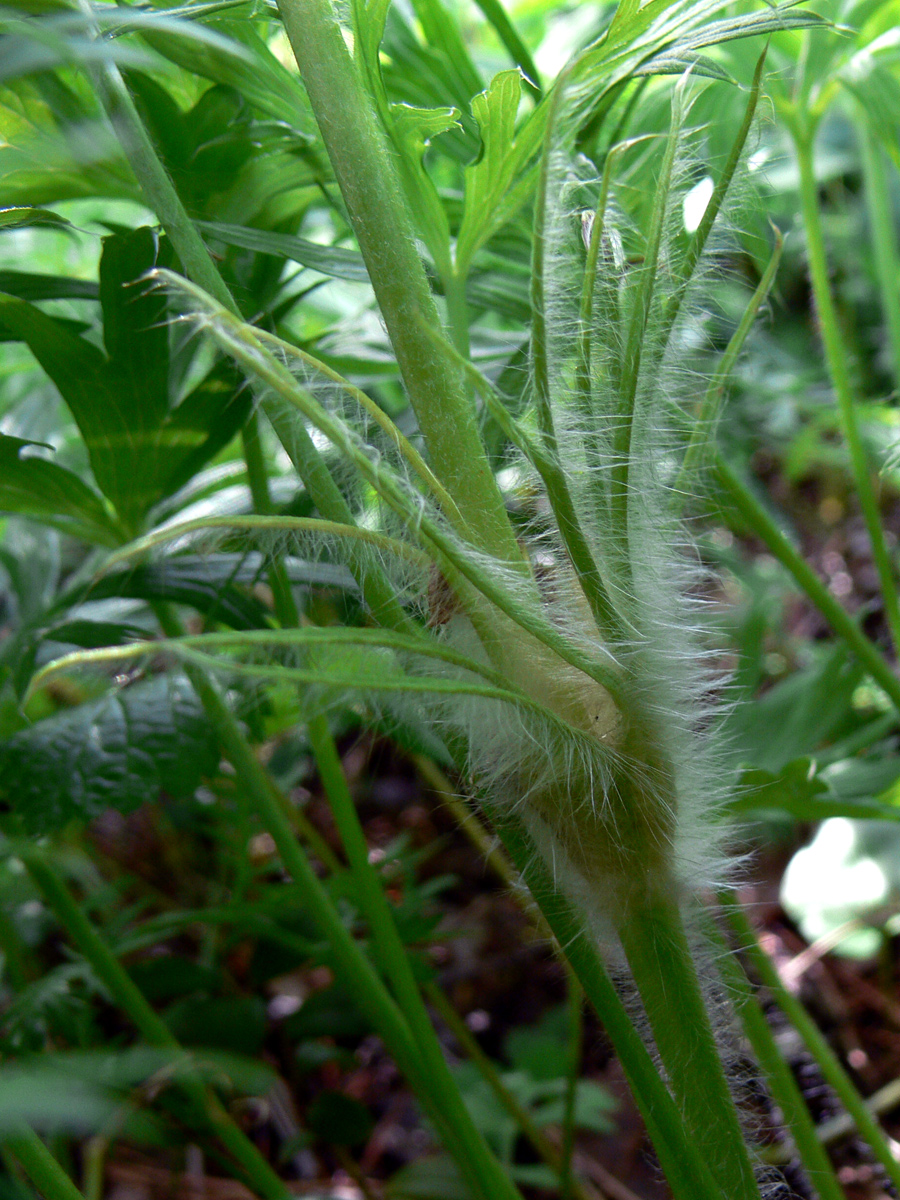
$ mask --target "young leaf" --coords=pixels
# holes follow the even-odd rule
[[[368,275],[361,254],[357,251],[338,247],[321,245],[293,235],[264,231],[242,226],[218,222],[196,221],[198,228],[212,240],[245,249],[290,260],[330,277],[343,279],[353,282],[368,282]]]
[[[116,545],[121,539],[121,532],[102,498],[72,472],[56,463],[34,454],[23,454],[27,447],[39,444],[0,434],[0,511],[36,518],[81,537],[107,545]]]
[[[464,213],[456,248],[456,270],[461,275],[466,275],[474,253],[503,224],[511,218],[527,199],[536,181],[536,172],[522,173],[540,147],[548,109],[544,106],[536,109],[516,135],[515,125],[520,102],[523,76],[518,69],[496,75],[487,89],[472,100],[472,111],[481,135],[482,149],[477,162],[465,168],[465,198]]]
[[[70,230],[72,225],[67,219],[51,211],[40,208],[25,206],[15,206],[0,209],[0,229],[9,228],[23,228],[37,226],[50,226]]]

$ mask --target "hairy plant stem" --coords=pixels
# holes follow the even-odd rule
[[[43,1200],[86,1200],[82,1194],[37,1134],[31,1128],[23,1126],[20,1131],[4,1135],[5,1147],[15,1156]]]
[[[128,1016],[147,1043],[153,1046],[178,1051],[181,1047],[165,1023],[153,1009],[60,878],[48,865],[41,853],[27,846],[16,849],[33,881],[69,936],[90,964],[97,977],[108,989],[116,1003]],[[254,1190],[269,1200],[285,1200],[289,1195],[288,1189],[254,1145],[234,1123],[219,1101],[206,1087],[200,1078],[189,1074],[180,1080],[179,1086],[186,1096],[202,1125],[213,1133],[235,1161]]]
[[[892,1153],[888,1139],[825,1038],[800,1002],[783,984],[776,969],[759,944],[751,925],[734,896],[723,892],[720,898],[727,919],[738,940],[739,947],[747,956],[757,976],[770,991],[792,1025],[800,1034],[826,1080],[835,1091],[853,1119],[859,1132],[868,1144],[895,1187],[900,1188],[900,1165]]]
[[[477,429],[474,407],[466,393],[461,373],[419,328],[421,320],[439,330],[439,319],[427,278],[416,248],[413,229],[388,147],[358,69],[346,46],[339,21],[329,0],[281,0],[278,7],[364,258],[408,394],[429,449],[434,470],[459,507],[472,539],[481,549],[524,572],[525,566]]]
[[[714,922],[709,920],[706,931],[712,942],[720,952],[717,956],[717,966],[731,995],[746,1036],[765,1075],[772,1095],[792,1136],[806,1173],[820,1200],[845,1200],[845,1195],[831,1162],[820,1140],[812,1117],[791,1070],[781,1053],[766,1017],[739,962]]]
[[[785,567],[832,628],[848,645],[900,712],[900,682],[876,645],[866,636],[857,623],[835,598],[773,520],[763,506],[718,450],[714,449],[711,455],[712,465],[717,479],[752,532],[762,540],[775,558]]]
[[[856,405],[847,358],[829,280],[813,156],[816,125],[795,108],[787,109],[787,122],[794,141],[800,177],[800,193],[810,273],[821,335],[830,376],[837,400],[840,421],[850,457],[851,468],[871,544],[873,559],[878,573],[886,616],[895,649],[900,652],[900,604],[893,566],[886,543],[867,454],[860,433]]]
[[[369,860],[367,843],[325,718],[319,715],[308,723],[309,736],[323,785],[358,888],[358,898],[376,946],[380,968],[387,978],[411,1031],[442,1112],[452,1114],[458,1130],[467,1129],[468,1135],[465,1148],[471,1157],[472,1171],[491,1200],[521,1200],[519,1192],[488,1148],[465,1109],[425,1006],[378,875]]]
[[[557,888],[547,867],[516,817],[491,808],[488,814],[501,835],[512,861],[527,884],[541,912],[612,1041],[629,1082],[634,1097],[644,1119],[675,1200],[737,1200],[742,1193],[725,1193],[714,1179],[707,1159],[701,1154],[694,1133],[686,1125],[605,970],[597,949],[581,920]],[[705,1109],[708,1123],[710,1109]]]
[[[671,881],[652,887],[647,897],[637,898],[617,923],[617,930],[673,1092],[700,1153],[729,1200],[760,1200],[752,1165],[723,1068],[675,895],[678,887]]]

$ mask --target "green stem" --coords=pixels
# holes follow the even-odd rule
[[[185,270],[191,278],[233,312],[238,310],[200,235],[186,211],[166,170],[159,158],[117,66],[110,61],[92,73],[99,97],[149,205],[170,237]]]
[[[395,169],[368,94],[344,40],[341,26],[329,0],[280,0],[279,9],[370,276],[406,388],[430,452],[435,472],[455,500],[477,544],[485,551],[525,571],[525,566],[478,432],[474,407],[466,394],[461,374],[421,330],[420,321],[439,329],[439,319],[427,278],[416,248],[414,232]]]
[[[759,944],[750,923],[733,896],[724,894],[720,898],[728,920],[738,939],[740,947],[748,957],[761,982],[771,990],[776,1001],[815,1059],[824,1077],[837,1094],[854,1120],[859,1133],[865,1139],[895,1187],[900,1188],[900,1163],[894,1158],[886,1136],[823,1035],[799,1001],[784,987],[774,966]]]
[[[17,852],[25,864],[29,874],[60,922],[119,1006],[128,1016],[148,1045],[179,1051],[179,1044],[165,1023],[153,1009],[76,901],[58,874],[51,869],[38,851],[23,846]],[[199,1078],[188,1075],[180,1084],[192,1105],[243,1170],[246,1178],[261,1195],[272,1200],[284,1200],[289,1195],[287,1187],[252,1143],[236,1125]]]
[[[30,1127],[22,1127],[19,1132],[8,1134],[4,1137],[5,1144],[19,1162],[43,1200],[84,1200],[84,1197],[37,1134]]]
[[[590,1195],[578,1178],[569,1171],[565,1176],[566,1166],[564,1156],[536,1124],[531,1114],[506,1085],[496,1065],[484,1052],[478,1042],[441,989],[434,983],[426,985],[426,993],[431,1003],[438,1012],[469,1059],[474,1063],[500,1103],[542,1160],[556,1172],[565,1177],[569,1195],[577,1200],[590,1200]]]
[[[782,255],[783,239],[779,230],[775,229],[775,247],[765,270],[708,386],[693,428],[678,477],[673,489],[676,499],[683,500],[683,493],[690,488],[713,443],[714,432],[722,401],[733,369],[761,306],[770,292]]]
[[[429,788],[439,796],[442,805],[447,808],[461,830],[504,886],[513,891],[520,885],[519,877],[496,840],[469,806],[452,787],[450,781],[437,765],[423,755],[415,755],[413,760],[419,773]]]
[[[488,411],[510,442],[523,452],[540,476],[558,529],[600,631],[607,636],[620,629],[619,618],[607,592],[576,511],[565,473],[560,464],[557,452],[544,446],[550,444],[545,437],[539,446],[509,413],[488,379],[477,368],[446,342],[443,348],[458,364],[484,401]]]
[[[609,1034],[627,1077],[636,1103],[641,1112],[675,1200],[737,1200],[741,1193],[724,1193],[717,1184],[693,1134],[684,1123],[628,1013],[611,982],[583,924],[555,885],[548,869],[536,853],[533,844],[516,818],[496,810],[489,813],[513,862],[527,884],[539,908],[590,1001]]]
[[[562,1200],[569,1200],[574,1194],[573,1156],[574,1150],[577,1091],[584,1048],[584,1022],[583,1018],[584,1000],[583,991],[574,973],[569,969],[567,1000],[569,1035],[569,1060],[567,1066],[566,1088],[562,1126],[561,1164],[560,1168],[561,1182],[560,1194]]]
[[[483,1200],[492,1200],[492,1195],[517,1197],[517,1191],[490,1191],[497,1184],[487,1149],[473,1152],[473,1125],[457,1094],[449,1095],[436,1084],[406,1019],[344,923],[295,836],[283,804],[215,686],[203,672],[186,663],[185,669],[217,734],[219,740],[265,829],[272,837],[286,869],[304,896],[304,907],[310,913],[330,947],[334,969],[384,1041],[401,1070],[408,1077],[419,1098],[463,1172]],[[184,634],[175,618],[162,609],[163,628],[170,638]]]
[[[241,313],[201,238],[154,147],[116,65],[110,63],[94,74],[98,95],[149,204],[168,235],[187,275],[235,317]],[[305,427],[276,399],[263,402],[267,415],[322,516],[344,524],[355,524],[351,511]],[[354,565],[367,603],[380,622],[408,628],[408,623],[390,585],[379,570],[357,554]],[[243,438],[253,499],[264,495],[260,485],[265,470],[255,430]],[[287,610],[292,601],[284,596],[289,587],[277,574],[273,590]]]
[[[260,515],[271,515],[274,511],[270,496],[268,474],[264,458],[257,417],[255,411],[249,417],[242,431],[242,442],[249,484],[255,512]],[[272,591],[275,611],[281,624],[286,627],[295,626],[300,618],[284,565],[280,555],[269,560],[268,577]]]
[[[674,1094],[699,1151],[729,1200],[759,1200],[759,1192],[733,1100],[726,1080],[678,907],[673,897],[677,890],[673,882],[670,888],[659,887],[642,901],[636,901],[622,918],[617,930]]]
[[[486,1198],[521,1200],[518,1190],[502,1170],[465,1108],[448,1067],[422,998],[378,875],[369,860],[368,847],[325,716],[317,716],[308,723],[308,733],[317,765],[356,884],[358,897],[377,949],[379,966],[387,978],[411,1031],[441,1110],[451,1119],[464,1157],[458,1160],[470,1168]]]
[[[738,960],[713,922],[708,922],[707,931],[718,948],[717,964],[734,1003],[745,1033],[768,1082],[772,1095],[792,1135],[806,1172],[820,1200],[845,1200],[845,1194],[838,1180],[833,1166],[821,1142],[814,1122],[792,1073],[780,1051],[766,1017]]]
[[[763,71],[768,47],[765,47],[757,63],[743,120],[730,150],[728,159],[691,241],[681,268],[681,281],[673,293],[667,308],[662,343],[668,340],[669,332],[676,319],[713,227],[724,202],[743,153],[747,138],[752,127],[762,86]]]
[[[868,121],[863,118],[859,124],[866,202],[882,305],[891,353],[892,370],[895,388],[900,388],[900,259],[887,175],[884,152]]]
[[[900,604],[890,556],[885,542],[878,502],[876,498],[866,452],[859,429],[856,404],[849,369],[829,280],[813,158],[814,130],[795,109],[789,113],[788,125],[794,139],[800,176],[800,195],[807,242],[807,251],[813,291],[826,358],[838,405],[840,421],[849,452],[852,472],[871,543],[873,559],[879,575],[885,612],[895,649],[900,649]]]
[[[785,536],[747,486],[727,463],[719,451],[713,449],[712,460],[717,479],[729,496],[738,512],[752,532],[762,540],[775,558],[782,563],[838,636],[842,637],[871,675],[887,694],[900,712],[900,683],[877,647],[863,632],[854,620],[839,603]]]

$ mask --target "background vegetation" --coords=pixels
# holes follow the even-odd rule
[[[474,720],[455,715],[475,686],[452,659],[410,666],[412,632],[432,631],[432,649],[484,581],[491,522],[475,556],[433,517],[478,490],[464,447],[409,406],[418,383],[376,278],[351,182],[373,183],[350,145],[349,95],[330,77],[347,163],[318,134],[314,52],[302,86],[282,20],[312,42],[313,8],[217,0],[174,6],[33,2],[5,8],[0,53],[0,481],[3,642],[0,651],[2,1050],[0,1128],[4,1194],[95,1199],[108,1195],[529,1196],[752,1197],[740,1149],[698,1162],[704,1124],[729,1143],[727,1105],[697,1049],[696,1104],[619,917],[600,914],[619,929],[668,1077],[656,1075],[568,903],[476,768]],[[638,424],[636,454],[678,460],[670,484],[693,536],[701,647],[729,677],[727,711],[702,717],[721,737],[724,791],[707,833],[738,820],[739,900],[703,877],[706,994],[728,993],[742,1024],[724,1035],[728,1076],[738,1077],[754,1159],[782,1166],[776,1196],[897,1196],[900,1177],[891,1113],[900,1072],[895,941],[900,866],[896,572],[900,489],[896,391],[900,378],[900,4],[885,0],[774,9],[745,3],[572,3],[355,3],[346,32],[399,174],[381,217],[401,204],[422,260],[450,339],[422,375],[459,372],[509,518],[546,593],[560,585],[553,519],[573,560],[606,552],[570,479],[586,544],[558,516],[568,463],[541,422],[541,321],[549,358],[590,323],[571,308],[572,262],[631,297],[619,330],[601,307],[595,334],[638,389],[657,337],[666,370],[653,377],[665,439]],[[564,238],[565,221],[597,208],[604,235]],[[519,704],[513,665],[476,681]],[[417,473],[440,501],[420,500],[425,542],[408,513]],[[703,218],[723,201],[721,219],[707,242]],[[575,390],[564,365],[547,389]],[[430,336],[406,313],[421,356]]]

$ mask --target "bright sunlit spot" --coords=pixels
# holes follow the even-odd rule
[[[686,193],[683,202],[683,219],[685,230],[689,233],[694,233],[699,226],[713,193],[714,185],[712,178],[707,175]]]

